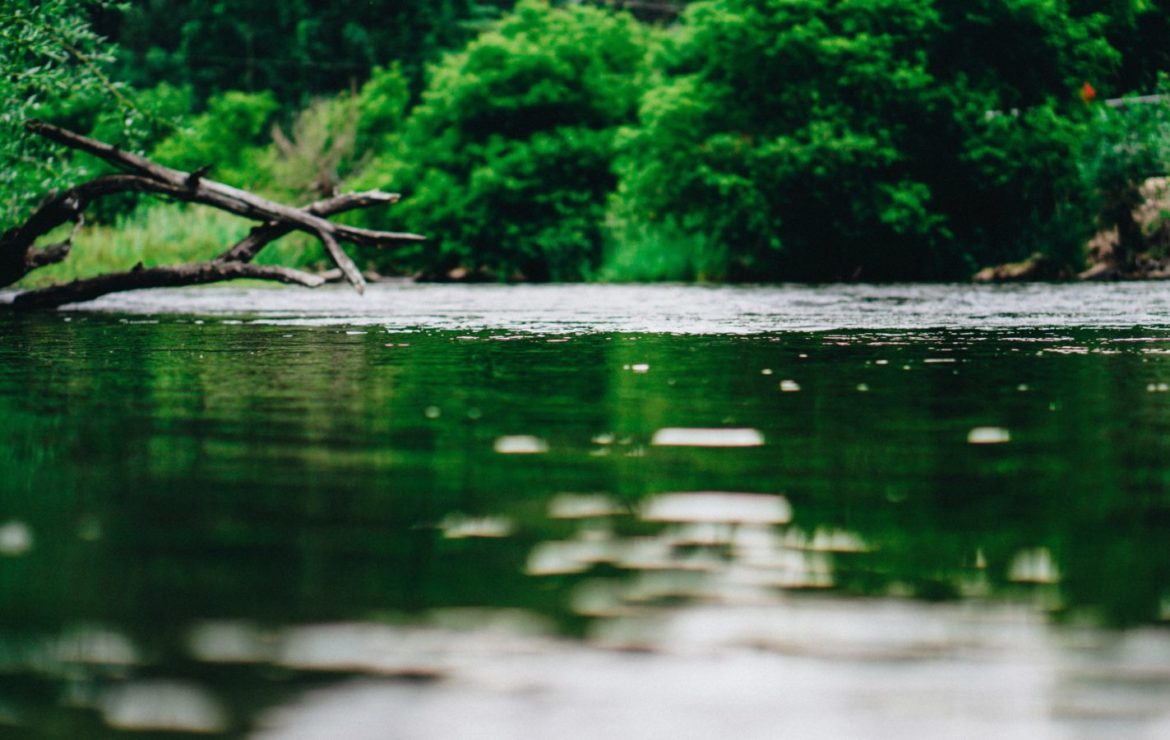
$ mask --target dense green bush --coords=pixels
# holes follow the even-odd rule
[[[184,0],[140,0],[125,5],[122,13],[103,16],[101,28],[120,44],[118,71],[129,83],[148,87],[161,79],[192,85],[199,103],[225,90],[270,91],[283,106],[295,107],[361,83],[375,66],[397,61],[413,84],[420,82],[424,64],[437,58],[442,51],[462,47],[488,21],[513,5],[511,0],[479,2],[472,0],[366,0],[356,3],[326,3],[309,0],[218,0],[209,3]]]
[[[617,240],[626,254],[659,223],[667,233],[704,234],[707,252],[726,254],[727,262],[715,276],[737,279],[890,279],[959,276],[990,254],[1009,256],[1028,228],[1050,228],[1079,184],[1075,162],[1076,128],[1085,115],[1074,93],[1080,81],[1103,71],[1115,58],[1107,44],[1092,35],[1098,18],[1075,19],[1048,0],[981,0],[977,2],[868,0],[855,2],[711,0],[690,5],[684,24],[659,61],[665,79],[642,100],[640,123],[624,140],[623,179],[614,210]]]
[[[1076,270],[1081,266],[1083,243],[1093,229],[1091,205],[1077,166],[1091,108],[1080,99],[1081,86],[1090,81],[1105,89],[1114,76],[1119,58],[1103,33],[1107,17],[1099,13],[1076,12],[1068,3],[1045,0],[935,0],[940,13],[940,32],[932,39],[929,54],[940,116],[921,130],[915,157],[933,168],[928,178],[936,204],[954,237],[952,244],[970,267],[1016,260],[1039,251]]]
[[[1159,74],[1170,69],[1170,0],[1068,0],[1074,12],[1081,15],[1097,13],[1103,16],[1105,37],[1120,54],[1120,62],[1105,80],[1101,90],[1111,96],[1138,93],[1149,93],[1156,87]]]
[[[408,196],[392,215],[430,238],[420,247],[393,255],[398,264],[440,274],[458,266],[489,271],[505,278],[519,273],[530,279],[578,279],[591,273],[598,264],[606,198],[616,184],[611,161],[617,127],[632,121],[640,92],[648,31],[630,17],[588,7],[550,8],[546,2],[528,1],[460,53],[451,55],[431,71],[428,87],[405,126],[397,152],[379,162],[360,182],[365,185],[389,185]]]
[[[269,126],[279,107],[271,94],[230,91],[210,98],[206,112],[189,118],[185,124],[155,146],[150,156],[163,164],[188,171],[210,166],[210,177],[239,187],[254,188],[264,185],[266,177],[262,164],[265,146],[271,141]]]
[[[125,95],[125,88],[112,82],[102,71],[102,65],[113,58],[114,48],[92,30],[84,7],[69,0],[46,0],[34,4],[21,0],[0,0],[0,111],[0,231],[22,217],[49,189],[65,187],[86,173],[83,167],[52,145],[26,132],[23,123],[34,117],[69,123],[79,119],[89,126],[101,111],[120,109],[133,116],[133,109],[126,110],[117,97]]]

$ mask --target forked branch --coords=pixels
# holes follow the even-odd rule
[[[82,222],[85,209],[95,199],[115,193],[136,192],[160,195],[174,200],[203,204],[261,222],[248,236],[209,262],[161,268],[137,269],[21,293],[13,302],[13,306],[44,307],[91,299],[110,292],[141,288],[196,284],[247,277],[279,280],[313,287],[321,282],[312,275],[284,268],[254,266],[249,264],[268,243],[297,230],[319,238],[335,265],[360,294],[366,285],[359,269],[341,247],[341,242],[365,246],[385,246],[404,241],[417,241],[425,238],[417,234],[369,230],[331,222],[328,217],[348,210],[395,203],[399,195],[377,191],[338,195],[297,209],[206,178],[201,171],[192,173],[172,169],[107,144],[46,123],[31,122],[28,129],[55,142],[92,154],[123,170],[124,174],[104,175],[60,193],[51,194],[24,224],[0,234],[0,287],[14,283],[30,271],[67,258],[72,238]],[[75,224],[73,232],[63,243],[41,248],[35,247],[36,240],[69,221]]]

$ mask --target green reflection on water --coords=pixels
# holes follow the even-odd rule
[[[537,578],[526,571],[529,555],[539,543],[574,537],[578,524],[548,518],[548,506],[559,492],[602,492],[630,512],[648,495],[678,490],[782,493],[793,507],[793,532],[846,532],[866,545],[863,551],[828,553],[834,589],[851,594],[1030,600],[1054,615],[1124,625],[1162,620],[1170,587],[1170,395],[1159,384],[1170,381],[1170,335],[1162,331],[846,332],[735,337],[604,334],[557,336],[435,332],[389,333],[377,327],[292,327],[167,318],[151,324],[111,316],[0,317],[0,524],[23,526],[32,541],[0,556],[3,694],[16,708],[58,706],[66,680],[29,669],[24,651],[40,639],[79,624],[105,625],[131,636],[150,674],[197,677],[230,690],[240,731],[251,708],[302,687],[303,677],[234,671],[195,663],[185,650],[186,631],[198,620],[229,619],[276,625],[338,620],[399,620],[444,606],[518,607],[545,615],[565,633],[578,635],[589,620],[572,609],[571,593],[586,578],[627,578],[617,567]],[[739,448],[653,447],[652,434],[665,427],[755,429],[765,445]],[[503,518],[507,536],[448,538],[441,525],[452,516]],[[500,455],[495,441],[514,434],[535,437],[548,445],[541,454]],[[619,538],[653,533],[663,526],[620,515],[612,523]],[[969,444],[968,433],[977,426],[1008,430],[1006,444]],[[63,714],[45,733],[66,737],[87,720]],[[1039,567],[1020,560],[1026,552],[1041,552]]]

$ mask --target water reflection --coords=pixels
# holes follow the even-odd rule
[[[0,724],[37,737],[120,737],[159,731],[285,737],[358,737],[393,723],[399,736],[433,736],[462,714],[474,718],[484,737],[626,735],[694,734],[742,711],[745,737],[769,735],[777,712],[829,733],[979,733],[1001,720],[1017,734],[1166,729],[1170,679],[1153,656],[1170,655],[1164,624],[1170,599],[1170,395],[1170,332],[1163,330],[879,330],[726,336],[492,331],[392,331],[374,322],[359,326],[234,323],[163,316],[147,324],[82,314],[0,319]]]
[[[655,432],[651,440],[651,446],[700,447],[755,447],[764,445],[764,437],[756,429],[723,429],[664,428]]]
[[[109,690],[101,698],[99,709],[107,726],[114,729],[135,732],[170,732],[220,734],[228,729],[227,717],[218,700],[207,690],[197,685],[172,681],[129,681]]]

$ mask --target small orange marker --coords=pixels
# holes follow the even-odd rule
[[[1087,104],[1096,98],[1097,93],[1095,89],[1087,80],[1082,86],[1080,90],[1080,96],[1083,102]]]

